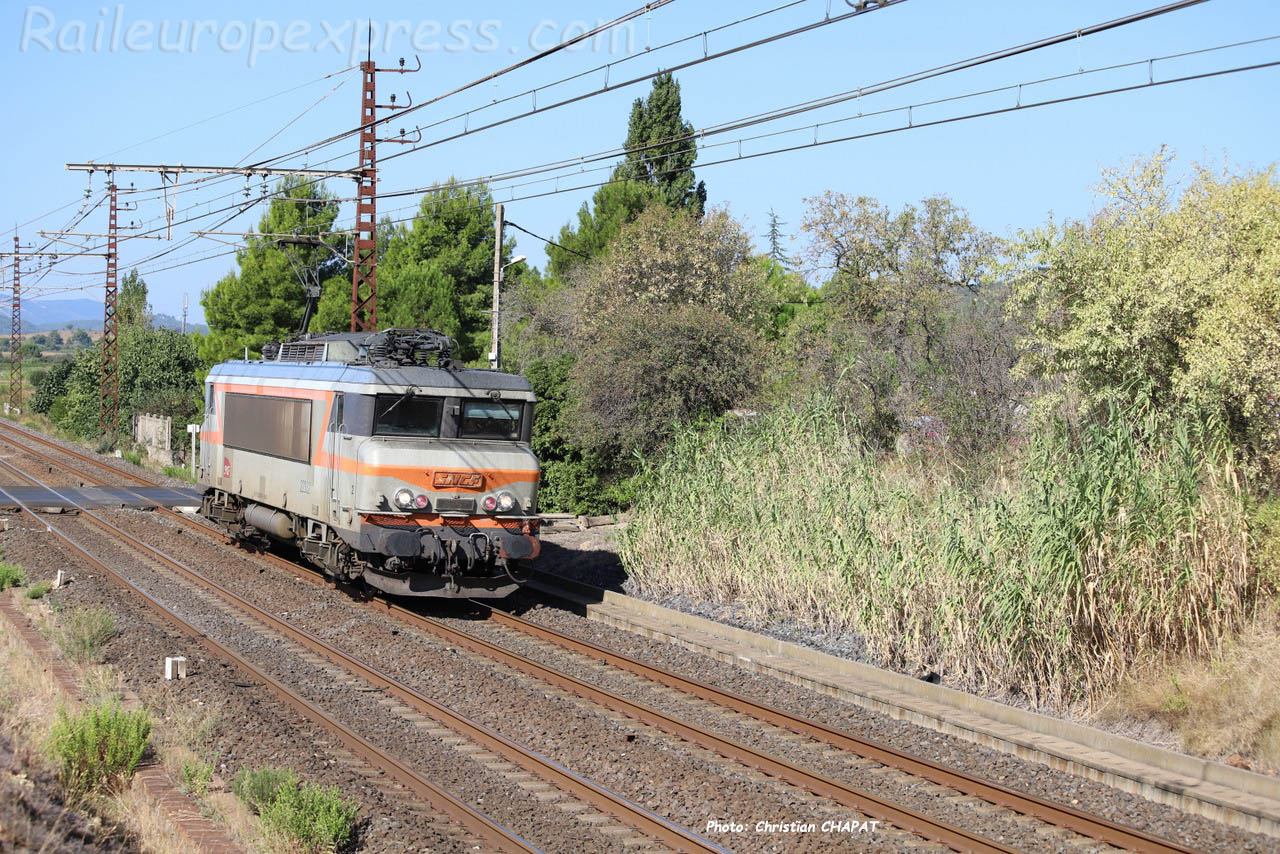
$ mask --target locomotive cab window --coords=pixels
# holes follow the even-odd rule
[[[387,394],[376,396],[375,404],[374,435],[435,438],[439,437],[443,402],[439,399],[414,395]]]
[[[344,393],[339,392],[334,395],[331,411],[331,416],[328,429],[333,432],[340,432],[343,428],[345,424],[344,417],[344,409],[345,397]]]
[[[517,401],[463,400],[458,434],[463,438],[492,439],[518,441],[521,437],[521,426],[524,407],[522,403]]]

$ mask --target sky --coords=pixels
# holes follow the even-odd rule
[[[1280,39],[1174,58],[1179,54],[1280,35],[1280,4],[1270,0],[1217,0],[1067,43],[879,92],[875,84],[1154,8],[1156,0],[992,1],[906,0],[720,58],[700,58],[850,12],[847,0],[744,0],[735,4],[675,0],[590,41],[390,120],[388,132],[421,127],[425,146],[380,145],[379,192],[409,191],[452,177],[471,180],[566,160],[562,171],[492,182],[510,221],[552,239],[607,176],[612,159],[581,161],[621,146],[632,101],[648,92],[651,83],[621,84],[678,65],[686,119],[701,130],[844,92],[865,94],[789,118],[704,137],[697,170],[713,205],[727,206],[766,251],[770,209],[780,218],[788,253],[802,249],[806,200],[829,190],[874,197],[895,209],[934,194],[949,195],[981,227],[1003,237],[1047,221],[1089,216],[1102,171],[1169,147],[1178,176],[1198,162],[1235,171],[1267,168],[1278,159],[1280,68],[1267,68],[1044,106],[1042,101],[1280,60]],[[50,1],[40,5],[6,4],[0,14],[0,69],[8,83],[0,96],[8,126],[1,163],[0,251],[9,251],[15,226],[25,248],[49,243],[37,230],[102,233],[107,225],[103,175],[67,171],[66,163],[240,165],[301,151],[281,164],[343,170],[356,167],[355,143],[349,136],[321,149],[302,150],[359,125],[360,79],[350,67],[365,58],[370,20],[374,26],[372,56],[381,68],[396,68],[402,55],[417,73],[378,75],[379,103],[421,104],[638,8],[638,0],[525,3],[312,2],[307,4],[136,2],[104,5]],[[168,240],[157,174],[118,172],[115,180],[138,207],[119,216],[149,237],[121,241],[120,270],[140,267],[157,312],[179,315],[188,296],[192,320],[201,320],[200,294],[235,266],[226,244],[191,236],[191,229],[246,231],[257,226],[265,204],[224,223],[225,213],[180,221],[262,196],[260,180],[182,178],[172,200],[179,223]],[[24,275],[30,298],[102,297],[103,260],[62,256],[47,269]],[[378,216],[408,217],[416,204],[412,194],[380,199]],[[545,265],[544,244],[515,231],[518,253]],[[333,177],[325,185],[344,199],[354,194],[350,178]],[[513,120],[485,131],[473,129],[502,117]],[[350,225],[354,207],[347,203],[338,223]],[[991,110],[995,115],[929,125]]]

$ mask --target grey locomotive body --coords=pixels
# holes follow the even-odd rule
[[[265,349],[263,361],[227,362],[215,366],[206,380],[206,415],[202,427],[199,483],[206,488],[201,513],[243,539],[272,538],[294,544],[306,558],[337,579],[362,580],[393,594],[416,596],[504,596],[519,587],[518,562],[538,555],[536,506],[539,465],[529,446],[535,396],[524,377],[457,367],[449,357],[450,339],[425,330],[388,330],[383,332],[315,335]]]

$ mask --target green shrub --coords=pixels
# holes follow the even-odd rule
[[[115,635],[114,618],[111,613],[102,608],[90,606],[67,608],[61,615],[55,636],[56,643],[69,658],[78,663],[85,664],[95,660],[99,656],[102,646]]]
[[[151,723],[149,715],[144,711],[123,711],[114,703],[88,708],[72,716],[60,709],[50,736],[51,751],[58,766],[59,781],[68,795],[75,798],[102,792],[118,791],[135,769],[149,742]]]
[[[8,563],[0,562],[0,590],[4,590],[10,587],[21,587],[25,582],[25,574],[22,568],[16,565]]]
[[[31,586],[26,592],[26,598],[33,600],[39,599],[46,595],[52,587],[51,582],[45,581]]]
[[[196,759],[183,761],[181,770],[183,790],[201,796],[207,794],[213,773],[213,767],[211,763]]]
[[[182,466],[170,465],[163,468],[162,472],[164,476],[188,482],[194,482],[194,478],[191,473],[188,467]]]
[[[56,363],[38,380],[32,377],[31,381],[34,389],[30,403],[31,411],[35,413],[48,414],[52,417],[52,409],[56,401],[66,393],[67,380],[71,372],[72,362],[69,360]]]
[[[232,785],[233,793],[255,812],[261,814],[268,805],[272,803],[282,788],[296,788],[299,782],[291,770],[268,767],[252,769],[242,769],[235,778]]]
[[[1260,504],[1250,521],[1250,532],[1253,543],[1253,560],[1258,569],[1261,581],[1272,591],[1280,590],[1280,498],[1272,498]]]
[[[360,809],[357,805],[342,798],[337,788],[326,788],[305,783],[300,786],[280,788],[276,798],[261,814],[264,825],[269,833],[275,833],[289,840],[309,854],[328,854],[337,850],[352,839]]]
[[[131,451],[123,451],[121,457],[126,461],[135,466],[141,466],[143,455],[141,451],[137,450],[133,450]]]
[[[267,834],[279,837],[290,845],[310,854],[319,854],[336,851],[352,839],[360,809],[355,803],[345,800],[335,788],[320,787],[310,783],[299,783],[292,770],[269,768],[243,769],[233,781],[233,792],[261,817]]]

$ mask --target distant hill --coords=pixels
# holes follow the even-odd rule
[[[182,326],[181,319],[168,314],[154,314],[152,320],[152,325],[156,328],[165,328],[181,330]],[[201,334],[207,334],[209,330],[205,324],[194,323],[188,319],[186,330],[189,332],[197,332]]]
[[[35,332],[63,328],[69,323],[74,328],[101,328],[103,321],[103,304],[92,299],[79,298],[63,300],[24,300],[22,304],[22,332]],[[6,334],[10,331],[10,318],[7,308],[0,317],[0,331]]]
[[[103,322],[103,304],[92,299],[78,298],[62,300],[38,300],[24,301],[22,305],[22,332],[38,332],[71,327],[91,330],[100,329]],[[158,328],[181,329],[181,319],[165,314],[156,314],[153,318],[153,325]],[[10,325],[8,309],[0,313],[0,334],[8,334]],[[188,331],[208,333],[207,325],[188,322]]]

